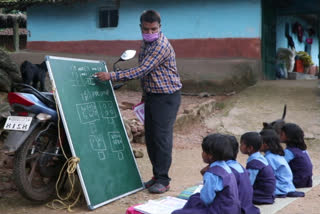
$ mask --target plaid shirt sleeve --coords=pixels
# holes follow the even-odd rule
[[[123,70],[116,72],[110,72],[111,80],[116,81],[133,79],[137,79],[142,77],[146,75],[161,63],[166,57],[169,54],[166,47],[158,43],[155,47],[151,47],[151,50],[147,51],[147,52],[143,60],[140,64],[140,65],[134,68]]]

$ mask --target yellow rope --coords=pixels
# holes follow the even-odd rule
[[[80,161],[80,158],[76,157],[71,157],[68,159],[63,148],[62,141],[61,142],[60,123],[60,116],[57,103],[57,100],[55,96],[55,89],[53,89],[54,98],[56,103],[56,107],[58,118],[58,136],[60,147],[64,156],[67,161],[64,164],[60,171],[58,179],[56,183],[56,190],[58,198],[48,203],[47,202],[47,207],[54,209],[60,209],[58,210],[66,209],[70,212],[73,212],[72,207],[74,207],[78,202],[82,193],[81,189],[80,189],[76,198],[73,202],[71,202],[75,189],[75,184],[76,178],[75,173],[77,166],[77,165]],[[67,166],[66,172],[67,172],[69,183],[70,181],[71,188],[70,192],[64,197],[63,198],[59,192],[60,187],[59,189],[60,180],[64,181],[65,179],[66,173],[63,173],[66,166]]]

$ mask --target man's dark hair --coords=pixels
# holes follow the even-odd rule
[[[255,152],[259,151],[259,150],[261,147],[262,143],[262,139],[260,134],[256,132],[248,132],[244,134],[243,134],[240,139],[240,142],[244,143],[247,146],[252,146]]]
[[[145,11],[141,14],[140,19],[140,23],[142,24],[144,22],[150,22],[148,23],[157,22],[160,24],[161,22],[160,14],[157,11],[153,10],[149,10]]]
[[[307,146],[304,140],[304,133],[302,129],[297,124],[291,123],[286,123],[282,128],[282,130],[285,134],[287,138],[287,139],[285,142],[288,147],[296,147],[302,150],[306,150],[307,148]]]
[[[229,137],[227,135],[217,134],[210,134],[203,139],[202,146],[203,151],[207,153],[208,154],[212,155],[214,159],[218,161],[222,160],[226,160],[231,159],[229,158],[233,156],[233,151],[229,141],[230,141]]]
[[[270,130],[267,129],[260,132],[260,135],[261,133],[263,143],[268,145],[266,146],[268,146],[271,153],[276,154],[283,156],[284,156],[284,152],[283,149],[280,144],[280,139],[278,135],[275,131],[270,129]]]

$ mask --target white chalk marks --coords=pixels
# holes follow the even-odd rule
[[[97,159],[101,161],[108,159],[116,158],[121,161],[125,159],[124,153],[125,147],[124,143],[126,139],[123,139],[119,131],[117,131],[117,126],[116,119],[119,118],[117,106],[114,104],[113,100],[108,100],[113,96],[112,89],[109,90],[105,87],[99,87],[108,83],[100,81],[93,76],[97,72],[103,71],[103,68],[99,67],[77,66],[72,64],[72,74],[71,85],[79,94],[78,102],[75,106],[79,121],[80,124],[88,131],[87,142],[90,144],[88,149],[97,154]],[[100,89],[104,88],[104,90]]]
[[[77,111],[81,124],[85,124],[91,122],[93,122],[100,119],[96,104],[93,102],[88,103],[76,104],[76,107]]]
[[[72,73],[71,85],[74,86],[80,86],[95,85],[96,83],[92,75],[97,72],[99,72],[103,71],[101,67],[93,67],[91,68],[87,66],[80,66],[72,65],[71,69]]]
[[[101,114],[102,118],[115,118],[116,116],[116,112],[111,101],[99,101],[101,102],[97,102],[99,107],[101,111]]]
[[[124,152],[124,145],[121,137],[120,132],[110,132],[108,133],[111,145],[112,151],[117,153],[119,161],[124,159],[123,150]]]
[[[107,151],[107,148],[104,140],[103,135],[99,134],[100,135],[91,135],[89,136],[89,140],[92,150],[98,152],[98,156],[100,160],[104,160],[106,159],[106,155],[105,151]]]

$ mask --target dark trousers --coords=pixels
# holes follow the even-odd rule
[[[166,186],[169,185],[170,179],[168,174],[172,161],[173,129],[176,118],[177,113],[181,102],[181,97],[180,90],[172,94],[147,94],[145,98],[145,134],[147,151],[151,162],[153,167],[153,174],[155,179],[160,183]]]

